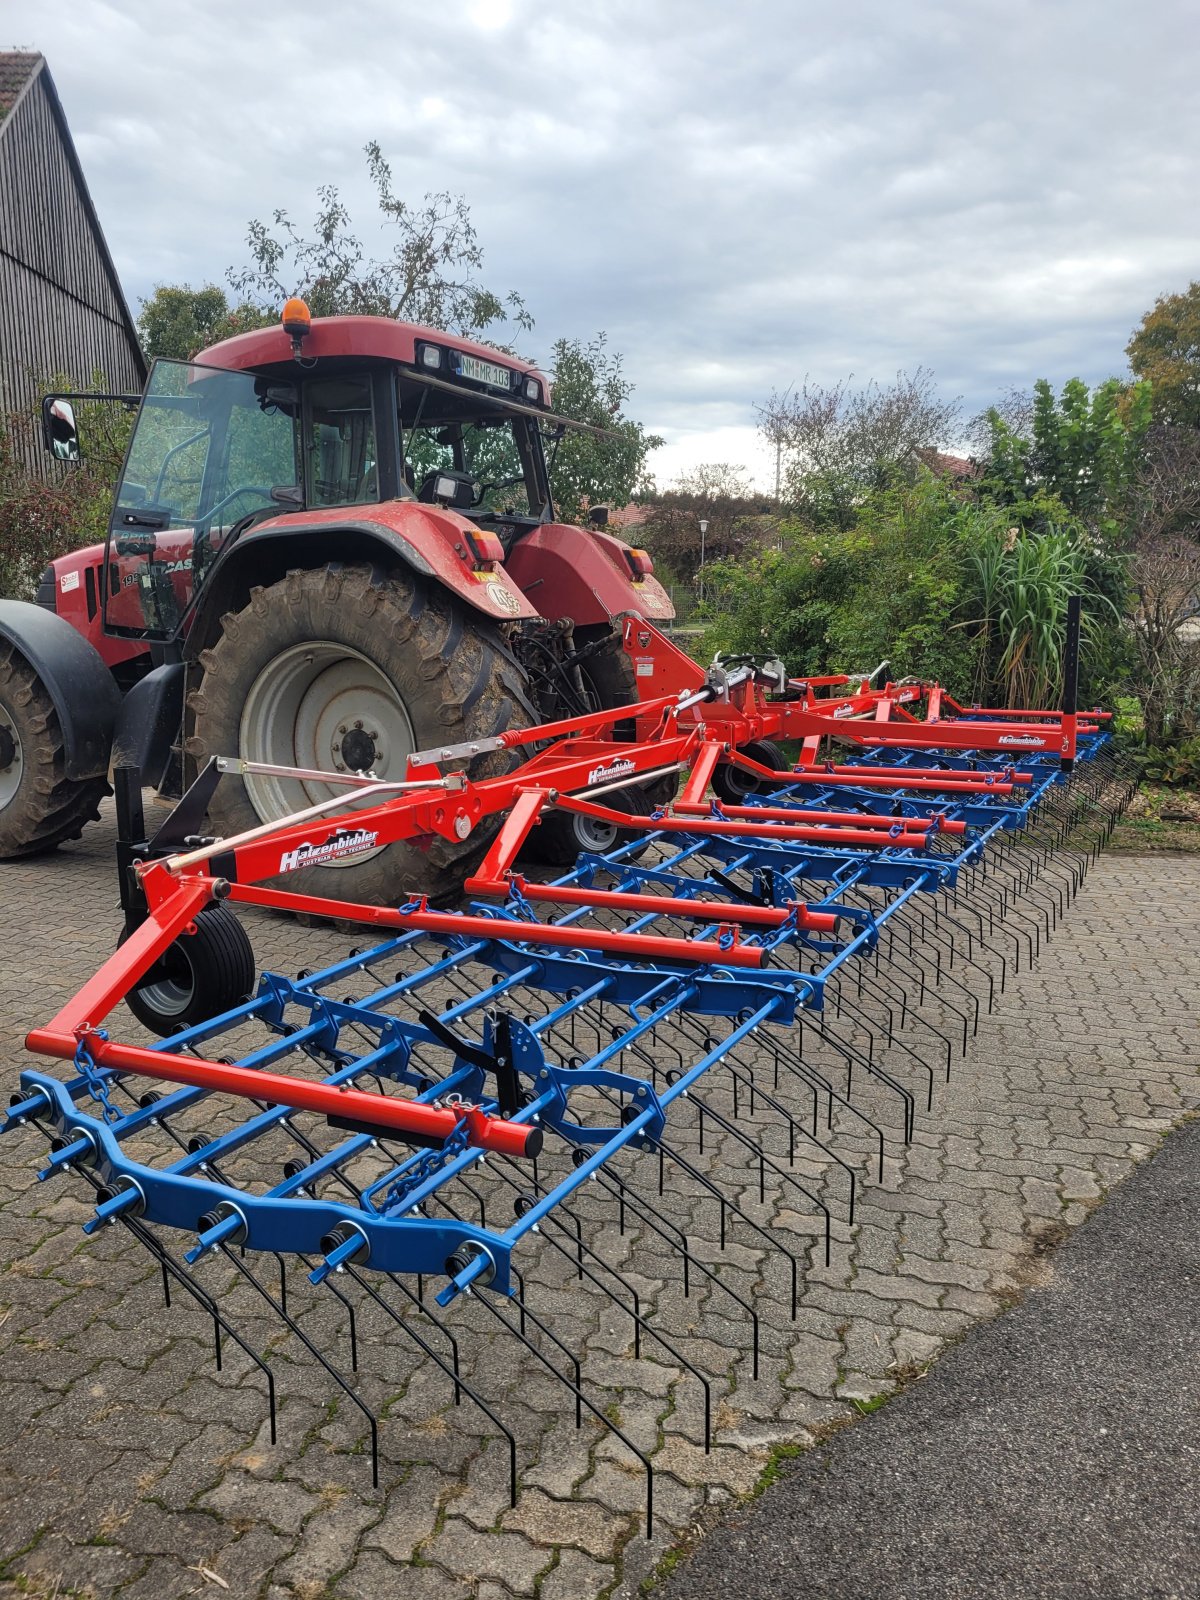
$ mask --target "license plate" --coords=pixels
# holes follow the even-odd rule
[[[458,357],[458,372],[460,376],[496,387],[507,389],[511,388],[511,377],[508,370],[498,365],[464,354]]]

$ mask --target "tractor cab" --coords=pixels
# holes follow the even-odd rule
[[[549,412],[547,380],[536,368],[504,353],[450,335],[377,318],[345,317],[312,321],[294,315],[283,326],[226,340],[189,363],[159,359],[150,376],[116,493],[102,580],[105,631],[119,636],[166,640],[185,630],[201,589],[230,545],[264,523],[342,508],[350,518],[389,502],[417,502],[453,516],[439,519],[450,538],[466,539],[474,556],[499,565],[521,534],[553,519],[544,440],[557,441],[571,423]]]

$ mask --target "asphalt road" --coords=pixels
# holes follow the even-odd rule
[[[1058,1250],[1046,1258],[1049,1279],[1012,1311],[979,1328],[893,1403],[796,1460],[764,1495],[714,1529],[664,1586],[664,1599],[939,1600],[943,1597],[1027,1600],[1189,1600],[1200,1595],[1200,1121],[1178,1132]]]

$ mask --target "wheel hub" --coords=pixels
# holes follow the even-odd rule
[[[406,706],[389,678],[363,654],[333,641],[316,640],[282,651],[263,667],[248,692],[240,724],[239,742],[242,758],[273,765],[300,767],[340,773],[372,772],[377,778],[403,778],[416,741]],[[322,783],[279,775],[256,775],[245,779],[247,793],[260,819],[269,821],[345,792]],[[368,851],[347,859],[347,865],[367,860]],[[344,863],[333,861],[325,864],[331,870]]]
[[[356,725],[348,730],[341,739],[340,752],[342,763],[350,770],[356,772],[368,772],[373,770],[377,754],[377,749],[375,741],[371,734]],[[339,752],[336,743],[334,747],[335,756]]]
[[[23,756],[20,738],[4,707],[0,707],[0,809],[5,808],[16,796],[20,786],[23,767]]]

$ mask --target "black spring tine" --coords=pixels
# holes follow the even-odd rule
[[[817,1036],[845,1060],[847,1067],[847,1096],[851,1093],[850,1086],[853,1066],[857,1064],[870,1076],[892,1091],[900,1098],[903,1108],[903,1141],[906,1145],[911,1142],[915,1116],[915,1102],[913,1094],[908,1088],[856,1050],[833,1031],[829,1024],[823,1021],[813,1021],[813,1026]]]
[[[912,1046],[902,1039],[896,1039],[893,1048],[911,1059],[924,1076],[927,1090],[926,1099],[928,1111],[932,1106],[934,1072],[931,1064]],[[868,1066],[877,1073],[883,1070],[868,1056]],[[847,1010],[854,1014],[848,1001]],[[964,1017],[963,1023],[965,1031],[966,1022]],[[952,1011],[955,1008],[947,1006]]]
[[[282,1310],[278,1302],[255,1275],[228,1245],[221,1241],[216,1247],[258,1294],[280,1317],[292,1334],[300,1340],[318,1362],[367,1420],[370,1430],[372,1462],[372,1487],[377,1489],[379,1482],[378,1426],[373,1412],[292,1317]]]
[[[653,1468],[649,1457],[632,1442],[623,1430],[590,1401],[580,1386],[571,1382],[528,1337],[520,1332],[502,1312],[492,1296],[482,1293],[471,1296],[477,1304],[484,1306],[491,1315],[529,1350],[546,1369],[576,1395],[577,1400],[585,1406],[599,1422],[624,1444],[641,1462],[646,1474],[647,1486],[646,1517],[647,1539],[653,1535]],[[551,1333],[552,1342],[559,1344]],[[531,1320],[538,1321],[530,1312]],[[575,1360],[567,1351],[568,1359]]]
[[[791,1320],[795,1320],[798,1313],[799,1283],[799,1262],[794,1253],[776,1239],[772,1233],[748,1215],[737,1202],[722,1194],[708,1175],[702,1172],[679,1151],[659,1140],[658,1145],[664,1156],[667,1156],[696,1182],[726,1206],[732,1214],[740,1219],[772,1249],[782,1255],[789,1264],[791,1285]]]
[[[759,1368],[760,1329],[758,1316],[752,1304],[721,1278],[714,1268],[696,1258],[688,1246],[686,1234],[615,1173],[598,1173],[596,1177],[597,1185],[612,1196],[615,1186],[624,1190],[626,1204],[640,1216],[643,1223],[680,1254],[688,1265],[697,1269],[703,1277],[734,1300],[750,1319],[752,1332],[753,1377],[757,1380]]]
[[[277,1443],[277,1418],[276,1395],[273,1373],[267,1361],[255,1351],[222,1313],[213,1299],[184,1267],[171,1257],[146,1224],[129,1215],[119,1215],[117,1219],[159,1264],[163,1272],[187,1292],[213,1321],[215,1326],[234,1342],[263,1374],[267,1384],[271,1444]],[[100,1181],[90,1170],[80,1168],[80,1172],[98,1195],[103,1187]],[[222,1369],[219,1336],[216,1342],[216,1367]]]
[[[456,1362],[453,1369],[412,1324],[411,1319],[401,1316],[382,1296],[359,1268],[347,1261],[342,1268],[362,1290],[439,1368],[453,1383],[456,1400],[460,1389],[508,1440],[510,1473],[510,1505],[515,1507],[517,1500],[517,1457],[515,1436],[495,1411],[463,1376],[457,1368],[457,1345],[455,1341]],[[425,1307],[420,1306],[421,1313],[448,1335],[447,1331]],[[383,1275],[397,1287],[404,1287],[392,1273]]]

